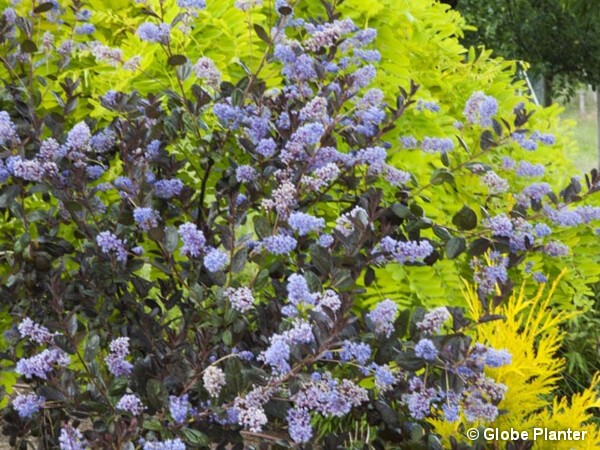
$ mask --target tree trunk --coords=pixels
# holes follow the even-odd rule
[[[586,101],[585,103],[586,97],[586,91],[582,88],[580,88],[578,92],[579,102],[579,113],[582,118],[586,115]]]
[[[544,107],[547,107],[552,105],[552,75],[545,75],[543,78],[543,94],[542,103]]]

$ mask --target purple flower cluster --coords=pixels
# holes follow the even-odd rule
[[[388,235],[382,239],[379,247],[381,251],[390,256],[397,262],[401,264],[408,262],[412,263],[427,258],[433,251],[432,245],[427,241],[397,241],[390,237]]]
[[[491,195],[495,195],[507,192],[509,189],[509,185],[507,181],[492,170],[490,170],[483,175],[481,179],[488,188]]]
[[[540,177],[544,175],[545,171],[545,167],[541,164],[533,164],[526,161],[521,161],[518,165],[515,171],[517,176],[526,177]]]
[[[0,146],[7,146],[20,143],[20,140],[15,125],[12,121],[9,115],[6,111],[0,111]]]
[[[185,422],[187,418],[190,411],[190,405],[188,396],[189,395],[185,394],[179,397],[171,395],[169,398],[169,410],[171,415],[173,419],[176,424],[181,424]]]
[[[325,227],[325,220],[322,218],[318,218],[306,213],[298,212],[294,212],[289,216],[288,221],[289,226],[296,232],[301,236],[303,236],[313,231],[319,231]]]
[[[492,119],[498,112],[498,102],[494,97],[485,95],[482,91],[473,93],[466,103],[463,111],[468,123],[475,124],[479,124],[483,127],[488,127],[492,125]]]
[[[186,450],[186,446],[182,440],[178,438],[173,439],[168,439],[164,441],[150,441],[144,442],[143,446],[143,450]]]
[[[130,394],[124,394],[121,398],[116,405],[116,409],[127,412],[135,416],[140,415],[144,412],[145,408],[140,399],[136,395]]]
[[[34,394],[23,394],[15,397],[12,402],[12,406],[21,418],[26,419],[31,417],[38,412],[45,401],[45,398]]]
[[[137,34],[139,38],[143,41],[154,43],[159,43],[164,44],[168,41],[170,34],[170,27],[167,23],[162,23],[158,25],[149,22],[145,22],[140,25],[137,30]]]
[[[225,295],[229,300],[233,308],[242,313],[247,311],[252,308],[254,302],[254,298],[251,289],[247,287],[241,287],[239,288],[229,288],[225,291]]]
[[[196,225],[189,222],[187,222],[179,226],[178,232],[183,242],[183,246],[181,250],[182,254],[189,257],[198,257],[205,248],[206,240],[202,231],[198,230]]]
[[[424,137],[421,143],[421,148],[424,152],[432,154],[438,153],[442,154],[447,153],[453,150],[455,146],[453,140],[448,138]]]
[[[419,341],[416,345],[414,350],[417,357],[422,358],[428,361],[434,361],[437,357],[438,353],[439,353],[433,342],[429,339],[424,338]]]
[[[36,323],[28,317],[25,317],[18,326],[18,330],[22,338],[28,338],[32,341],[40,345],[44,344],[53,343],[53,334],[49,332],[47,328]]]
[[[327,372],[322,374],[314,374],[311,381],[305,384],[292,398],[295,408],[303,409],[309,411],[313,411],[320,414],[324,417],[342,417],[350,412],[353,407],[358,407],[364,402],[368,400],[368,395],[366,390],[347,379],[339,380],[332,377],[330,373]]]
[[[29,358],[22,358],[17,362],[15,370],[18,374],[23,375],[25,378],[30,379],[34,376],[44,380],[48,379],[48,374],[54,369],[54,365],[66,367],[70,362],[70,359],[67,353],[60,349],[56,348],[44,349],[41,353]]]
[[[207,57],[200,57],[194,66],[194,71],[196,75],[199,79],[204,80],[206,84],[216,89],[219,85],[221,81],[221,74],[217,68],[213,60]]]
[[[367,314],[367,316],[374,326],[376,333],[383,334],[388,338],[394,330],[394,322],[398,313],[398,307],[395,302],[389,299],[385,299],[377,304],[373,310]]]
[[[481,291],[487,295],[494,294],[499,283],[505,283],[508,279],[507,266],[508,268],[508,258],[503,257],[499,254],[493,252],[488,259],[488,264],[484,264],[478,259],[473,259],[471,265],[475,272],[474,279]]]
[[[417,322],[416,327],[421,331],[426,334],[434,334],[439,333],[443,325],[447,320],[451,318],[451,315],[446,307],[438,307],[426,313],[421,321]]]
[[[213,273],[217,272],[222,269],[228,264],[229,260],[229,256],[224,252],[218,249],[214,248],[210,248],[204,257],[204,265],[209,272]]]
[[[183,188],[183,183],[180,179],[174,178],[176,179],[165,179],[157,181],[154,185],[154,188],[156,197],[163,199],[170,199],[180,194]]]
[[[297,240],[291,236],[284,234],[277,234],[266,238],[262,241],[262,245],[271,253],[275,255],[281,255],[288,254],[296,248],[297,244]]]
[[[210,366],[204,371],[203,378],[204,387],[211,397],[217,397],[220,392],[222,387],[225,386],[226,382],[225,374],[222,369],[216,366]]]
[[[113,339],[109,345],[110,353],[105,359],[109,372],[116,376],[128,376],[131,372],[133,368],[133,365],[125,359],[129,354],[129,337],[120,337],[120,338]]]
[[[111,254],[115,255],[117,261],[125,262],[127,258],[127,253],[123,241],[115,236],[114,234],[109,231],[103,231],[96,237],[96,241],[101,250],[104,254],[111,255]]]
[[[359,364],[364,366],[371,357],[372,351],[369,345],[359,342],[357,343],[348,341],[344,341],[343,345],[340,351],[340,359],[345,362],[356,360]]]
[[[136,207],[133,212],[133,216],[135,221],[140,228],[145,231],[148,231],[153,228],[157,227],[159,215],[157,211],[151,208],[147,207]]]
[[[59,439],[60,450],[85,450],[88,445],[81,432],[77,429],[72,427],[70,424],[66,423],[62,427],[60,432]]]

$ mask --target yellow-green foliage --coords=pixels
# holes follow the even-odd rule
[[[594,413],[589,409],[600,407],[598,388],[600,381],[600,374],[593,379],[589,388],[569,398],[560,398],[555,395],[561,372],[564,368],[564,360],[557,357],[557,352],[566,336],[562,328],[577,313],[561,311],[551,307],[552,299],[563,276],[564,270],[550,287],[541,286],[535,295],[530,297],[524,287],[493,313],[504,315],[506,319],[482,324],[476,327],[473,338],[480,342],[495,348],[508,350],[512,356],[512,364],[495,369],[488,369],[489,375],[509,388],[505,398],[499,405],[499,410],[505,410],[494,423],[483,425],[504,430],[532,431],[534,427],[547,428],[551,430],[571,430],[587,431],[585,441],[579,442],[577,448],[596,448],[600,443],[600,432],[597,426],[589,423]],[[460,440],[460,430],[479,425],[458,422],[453,424],[441,421],[432,421],[438,431],[448,443],[450,435]],[[482,310],[474,288],[467,283],[465,293],[471,318],[475,320],[482,316]],[[544,442],[537,439],[534,448],[545,449],[573,448],[573,442],[563,441]]]

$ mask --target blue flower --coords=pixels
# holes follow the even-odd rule
[[[204,258],[204,265],[208,271],[213,273],[218,271],[222,269],[226,266],[229,261],[229,256],[225,253],[218,249],[212,248],[207,253]]]
[[[12,404],[13,407],[21,418],[25,419],[29,418],[39,411],[42,405],[45,401],[45,398],[34,394],[25,394],[23,395],[19,395],[13,399]]]
[[[429,339],[421,339],[416,345],[414,350],[417,357],[422,358],[428,361],[433,361],[437,357],[438,351],[433,342]]]

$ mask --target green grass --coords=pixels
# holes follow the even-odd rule
[[[591,94],[586,97],[586,114],[580,115],[577,97],[571,102],[565,105],[565,110],[561,117],[575,121],[575,125],[574,134],[578,144],[578,151],[570,155],[579,170],[588,172],[594,167],[598,167],[598,153],[597,140],[598,138],[596,112],[596,105]]]

